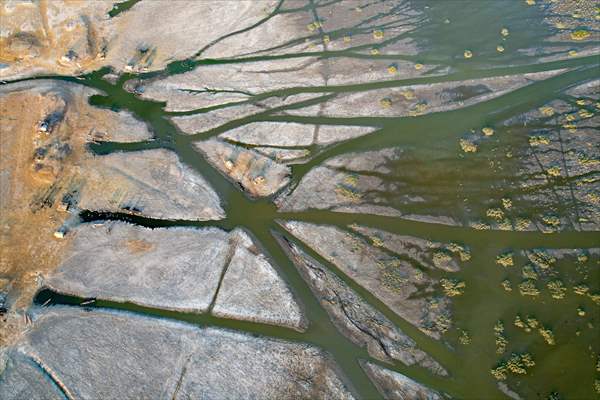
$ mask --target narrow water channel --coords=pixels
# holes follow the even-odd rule
[[[582,230],[577,220],[550,234],[537,229],[475,229],[475,215],[484,215],[500,197],[530,196],[534,200],[519,207],[519,217],[533,219],[540,213],[534,193],[520,177],[525,167],[511,158],[528,138],[507,121],[542,107],[555,100],[573,102],[568,90],[599,77],[599,53],[586,56],[535,61],[525,52],[510,49],[541,49],[549,46],[543,39],[553,33],[550,26],[530,22],[543,19],[543,10],[515,2],[412,2],[413,7],[436,24],[422,23],[409,34],[420,50],[412,54],[377,54],[361,51],[372,46],[308,53],[250,54],[237,58],[213,59],[199,55],[171,63],[159,71],[122,74],[111,84],[108,67],[79,77],[43,76],[23,80],[50,79],[84,85],[102,92],[90,97],[90,106],[128,112],[147,125],[154,138],[135,143],[99,142],[88,145],[89,152],[98,155],[162,148],[175,152],[180,161],[202,175],[219,196],[227,218],[217,221],[160,220],[134,214],[84,210],[79,215],[81,222],[123,221],[151,228],[181,226],[201,228],[211,226],[230,231],[240,226],[248,231],[301,302],[310,325],[303,334],[286,328],[220,318],[205,314],[182,313],[124,303],[70,296],[44,289],[37,294],[34,305],[47,307],[58,304],[76,307],[114,309],[198,325],[220,327],[269,337],[313,344],[329,352],[360,398],[373,399],[382,397],[359,364],[360,359],[374,360],[365,349],[351,342],[335,326],[275,237],[285,236],[320,263],[334,272],[341,280],[396,325],[450,372],[447,378],[434,376],[422,367],[377,363],[455,398],[496,399],[504,396],[491,372],[508,354],[527,352],[535,357],[535,365],[527,374],[509,376],[505,382],[524,399],[546,399],[555,391],[566,399],[594,399],[593,382],[599,378],[595,365],[600,349],[600,305],[570,292],[559,301],[546,291],[533,298],[518,294],[522,268],[529,262],[525,252],[535,249],[569,249],[588,256],[580,265],[572,257],[557,261],[554,278],[567,282],[570,290],[583,275],[592,292],[600,290],[600,267],[598,253],[588,251],[600,243],[597,229]],[[471,257],[453,277],[467,284],[463,294],[452,298],[452,327],[437,341],[396,314],[377,294],[365,288],[319,251],[290,234],[282,226],[287,220],[334,226],[348,233],[354,224],[435,242],[457,243],[469,249]],[[388,60],[440,65],[436,74],[379,81],[343,84],[295,86],[270,90],[250,96],[246,101],[184,111],[166,111],[167,103],[149,100],[130,90],[133,79],[141,86],[210,66],[223,66],[309,56],[327,60]],[[301,94],[322,95],[295,105],[297,109],[324,104],[340,95],[405,87],[555,71],[565,70],[478,103],[415,116],[377,116],[355,110],[355,114],[334,116],[285,113],[295,107],[270,108],[193,135],[182,132],[170,117],[192,115]],[[327,146],[312,146],[310,158],[291,164],[291,186],[269,197],[255,199],[194,149],[194,142],[215,137],[239,127],[260,122],[371,126],[375,132]],[[315,169],[340,156],[379,151],[395,147],[403,156],[387,161],[385,173],[365,170],[354,174],[380,177],[384,189],[374,195],[383,203],[403,212],[401,216],[314,207],[299,211],[281,209],[273,200],[283,192],[298,190]],[[514,328],[516,315],[531,315],[552,329],[556,343],[550,346],[537,335]],[[478,142],[479,150],[474,155],[460,152],[459,141],[483,127],[493,127],[495,131],[489,142]],[[311,1],[297,8],[282,6],[272,14],[311,12],[318,22],[320,2]],[[494,326],[500,320],[505,324],[509,351],[499,356]],[[360,25],[342,31],[320,32],[331,40],[359,37],[363,29]],[[136,0],[117,4],[110,17],[135,10]],[[509,25],[511,33],[502,53],[496,50],[496,43],[502,43],[498,31]],[[514,253],[513,269],[498,266],[499,254]],[[599,156],[598,121],[593,120],[594,140],[586,145]],[[552,213],[570,215],[573,203],[558,202]],[[408,215],[442,215],[452,219],[453,223],[422,218],[404,218]],[[560,131],[562,122],[558,120],[545,123],[544,131]],[[598,169],[585,175],[597,188]],[[471,60],[461,56],[467,47],[475,55]],[[501,282],[510,281],[513,291],[503,289]],[[468,344],[459,340],[462,332],[468,332]],[[252,149],[252,144],[234,143],[241,148]],[[437,279],[446,273],[435,271],[430,274]],[[586,309],[585,319],[577,314],[578,309]],[[491,162],[502,167],[486,169]]]

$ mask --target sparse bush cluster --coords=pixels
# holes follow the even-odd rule
[[[509,359],[505,361],[500,362],[496,367],[491,370],[491,374],[498,380],[506,380],[509,373],[517,375],[526,375],[529,369],[535,366],[535,362],[531,354],[527,353],[513,353]]]

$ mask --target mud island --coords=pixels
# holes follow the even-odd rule
[[[592,0],[517,0],[509,2],[454,2],[331,0],[194,1],[190,0],[2,0],[0,8],[0,399],[387,399],[591,399],[600,396],[600,139],[600,8]]]

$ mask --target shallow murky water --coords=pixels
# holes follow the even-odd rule
[[[87,307],[116,308],[198,324],[230,328],[274,337],[312,343],[329,350],[362,399],[381,397],[357,363],[370,355],[339,333],[292,263],[275,240],[273,235],[289,235],[277,222],[295,220],[336,226],[346,231],[353,223],[437,242],[458,243],[469,248],[471,257],[452,278],[466,283],[464,293],[452,297],[452,325],[438,342],[395,314],[378,297],[351,279],[318,251],[296,240],[307,253],[337,273],[347,284],[403,330],[450,372],[450,378],[435,377],[424,369],[396,363],[388,367],[455,398],[492,399],[504,397],[490,371],[517,353],[530,353],[536,363],[523,374],[508,373],[506,384],[525,399],[547,398],[553,391],[566,399],[595,399],[594,384],[600,377],[596,364],[600,353],[600,306],[589,295],[578,295],[573,288],[584,281],[592,294],[600,290],[600,254],[587,250],[600,244],[597,228],[581,229],[582,220],[572,216],[577,205],[558,196],[551,209],[539,200],[548,196],[523,176],[529,139],[539,124],[546,132],[561,131],[562,120],[507,123],[510,119],[547,105],[551,100],[575,101],[565,93],[571,88],[598,77],[598,55],[542,61],[517,49],[544,49],[554,28],[541,22],[545,15],[542,8],[528,6],[519,1],[458,1],[412,2],[412,6],[428,19],[409,34],[420,47],[418,54],[406,55],[358,53],[355,49],[321,53],[324,58],[344,60],[343,56],[407,61],[439,65],[440,74],[380,82],[279,89],[252,97],[250,103],[275,95],[282,97],[300,93],[342,94],[405,86],[533,73],[568,68],[565,72],[472,105],[414,116],[386,117],[368,115],[358,110],[350,116],[294,115],[267,112],[233,121],[225,127],[187,136],[166,118],[175,115],[194,115],[196,111],[166,112],[163,103],[147,101],[123,88],[134,77],[143,83],[211,65],[234,64],[245,60],[189,60],[171,63],[165,72],[122,75],[114,85],[103,79],[107,69],[79,78],[59,78],[99,89],[106,94],[91,97],[91,105],[129,111],[152,128],[156,140],[138,143],[95,143],[89,149],[97,154],[157,148],[175,150],[181,161],[200,172],[218,193],[228,217],[216,222],[159,221],[139,216],[88,212],[81,216],[86,220],[121,219],[147,226],[217,226],[228,230],[242,226],[252,233],[304,305],[310,324],[306,334],[266,325],[161,310],[99,300]],[[292,165],[292,187],[298,189],[311,171],[337,156],[396,147],[402,156],[386,162],[386,172],[356,171],[356,180],[370,174],[379,176],[385,189],[359,195],[402,213],[402,217],[312,208],[298,211],[278,209],[272,198],[252,199],[195,151],[191,143],[248,123],[261,121],[294,122],[328,125],[358,125],[378,128],[375,133],[319,148],[315,146],[310,158]],[[550,264],[551,273],[539,272],[531,279],[525,251],[580,248]],[[42,291],[35,302],[79,305],[82,299]],[[560,229],[545,234],[541,217],[550,211],[561,219]],[[519,285],[530,278],[540,293],[531,297],[520,293]],[[477,148],[474,153],[460,151],[460,139],[476,137]],[[521,328],[513,323],[516,317],[535,317],[539,326]],[[360,35],[361,27],[330,34],[332,40]],[[592,124],[591,152],[598,158],[599,146],[597,125]],[[514,265],[505,267],[497,263],[497,256],[512,252]],[[517,218],[540,222],[531,229],[517,229]],[[538,330],[542,326],[552,330],[554,344],[548,344]],[[478,94],[466,86],[455,101],[464,101]],[[547,285],[558,280],[566,287],[562,297]],[[583,173],[597,189],[598,170]],[[597,100],[588,102],[583,109],[599,113]],[[498,334],[508,341],[500,355],[497,351]],[[494,135],[481,138],[481,127],[492,127]],[[550,182],[551,189],[571,182],[569,175],[563,183]],[[511,34],[504,39],[498,32],[508,26]],[[495,221],[490,209],[499,209],[502,216]],[[252,61],[270,60],[274,57],[258,55]],[[494,326],[502,320],[504,329],[495,333]],[[428,220],[406,215],[445,218]],[[436,271],[436,278],[451,275]],[[507,279],[510,292],[501,285]],[[473,58],[462,55],[468,48]],[[475,226],[485,221],[487,229]],[[337,183],[324,181],[323,187]]]

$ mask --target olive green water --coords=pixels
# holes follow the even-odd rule
[[[228,230],[241,226],[253,234],[303,304],[311,325],[306,334],[266,325],[145,308],[134,305],[97,301],[88,307],[106,307],[185,321],[195,324],[225,327],[270,337],[313,343],[331,353],[361,399],[381,398],[358,364],[359,359],[371,359],[365,350],[353,344],[338,332],[272,235],[284,234],[276,220],[297,220],[334,225],[344,229],[353,223],[442,242],[458,242],[469,246],[473,257],[456,277],[467,283],[465,294],[453,299],[453,325],[469,332],[473,342],[467,345],[458,344],[458,331],[452,328],[441,341],[433,340],[397,316],[371,293],[359,286],[310,248],[299,243],[305,251],[337,273],[346,283],[408,334],[450,372],[450,378],[436,378],[419,368],[397,364],[385,366],[457,398],[474,399],[504,398],[490,372],[501,357],[496,354],[493,326],[499,319],[504,321],[508,341],[507,354],[526,350],[534,356],[536,364],[526,375],[507,379],[509,386],[525,398],[546,398],[553,390],[566,399],[594,399],[595,356],[600,350],[600,310],[590,301],[570,294],[559,302],[544,293],[533,300],[502,289],[499,283],[507,277],[514,281],[519,272],[505,270],[495,264],[495,257],[506,249],[557,248],[589,248],[600,244],[599,234],[567,229],[559,233],[545,234],[539,232],[485,231],[378,216],[317,211],[279,213],[270,199],[253,200],[213,168],[191,146],[193,141],[207,138],[252,121],[290,121],[323,124],[348,124],[375,126],[381,129],[376,133],[321,150],[308,162],[293,166],[293,184],[299,182],[306,173],[329,158],[346,153],[395,146],[410,149],[412,157],[424,162],[448,167],[433,174],[424,167],[422,184],[432,191],[443,185],[445,201],[431,206],[451,213],[460,208],[466,196],[470,206],[475,208],[494,195],[488,184],[494,177],[478,169],[479,164],[466,164],[457,151],[457,140],[467,131],[483,126],[491,126],[557,98],[569,87],[598,76],[598,56],[591,56],[552,62],[539,62],[509,49],[540,47],[549,27],[531,22],[542,20],[537,8],[524,9],[518,2],[439,2],[425,8],[426,3],[417,3],[433,21],[449,19],[450,24],[425,25],[413,35],[428,45],[416,56],[366,56],[354,50],[321,53],[323,57],[379,57],[449,65],[454,71],[450,75],[356,85],[285,89],[255,96],[250,101],[305,92],[322,92],[325,97],[305,103],[323,101],[328,93],[358,91],[417,83],[427,83],[572,68],[568,72],[477,105],[453,111],[408,118],[335,118],[275,116],[271,110],[198,135],[183,135],[164,117],[208,111],[200,110],[184,113],[168,113],[163,110],[164,104],[144,101],[123,89],[124,83],[135,76],[123,75],[114,85],[102,79],[106,69],[80,78],[60,78],[99,89],[106,94],[91,97],[91,104],[131,112],[153,130],[156,139],[147,142],[128,144],[106,143],[93,145],[90,150],[99,154],[162,147],[175,151],[181,160],[203,175],[221,197],[228,218],[217,222],[159,221],[122,215],[88,215],[88,219],[121,218],[148,226],[218,226]],[[547,346],[537,334],[525,334],[511,324],[516,313],[533,315],[553,328],[557,345]],[[204,60],[200,58],[171,63],[165,71],[140,75],[145,78],[182,73],[207,64],[241,62],[249,60]],[[51,303],[80,304],[82,299],[44,292],[36,300],[42,305],[51,296]],[[495,51],[499,30],[510,25],[511,36],[502,55]],[[599,265],[590,265],[588,282],[596,291],[600,285]],[[565,277],[575,273],[574,266],[560,264],[560,274]],[[476,56],[470,61],[458,56],[470,48]],[[399,171],[386,179],[394,182],[405,165],[390,165]],[[460,188],[466,182],[477,191],[468,195]],[[586,318],[578,318],[576,310],[580,305],[587,310]],[[251,60],[266,60],[270,57],[256,57]],[[517,257],[517,266],[525,263]],[[517,140],[509,137],[498,140]]]

